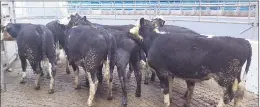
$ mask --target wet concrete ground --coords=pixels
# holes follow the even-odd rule
[[[13,72],[5,72],[5,77],[7,85],[7,92],[1,92],[1,106],[4,107],[41,107],[45,106],[50,107],[87,107],[87,102],[89,90],[87,87],[83,87],[85,82],[84,72],[81,68],[80,73],[80,77],[81,81],[82,89],[78,90],[74,90],[73,85],[73,71],[70,75],[66,75],[64,62],[62,59],[58,64],[58,70],[56,75],[55,86],[55,94],[47,94],[49,86],[49,81],[45,76],[41,77],[41,83],[40,81],[41,89],[39,90],[33,90],[34,84],[35,76],[29,66],[28,66],[26,82],[25,84],[20,84],[19,81],[20,77],[19,74],[22,70],[20,66],[20,60],[18,59],[15,63],[13,67]],[[136,82],[135,81],[134,74],[132,74],[131,81],[128,85],[128,107],[163,107],[163,95],[160,89],[159,82],[157,78],[155,82],[150,82],[149,85],[144,85],[142,80],[142,95],[139,99],[135,97]],[[211,80],[200,83],[196,83],[194,94],[192,101],[192,107],[213,107],[218,102],[219,96],[218,98],[219,89],[216,83]],[[120,107],[121,101],[122,92],[120,83],[118,79],[117,73],[115,70],[114,75],[113,93],[114,99],[111,101],[106,100],[107,96],[107,85],[105,81],[103,81],[103,84],[98,87],[98,89],[94,104],[95,107]],[[183,80],[179,79],[174,79],[173,88],[173,99],[171,107],[181,107],[184,103],[183,95],[186,90],[186,84]],[[258,107],[258,96],[249,92],[245,92],[245,96],[243,101],[244,107]],[[233,105],[233,102],[226,106],[229,107]]]

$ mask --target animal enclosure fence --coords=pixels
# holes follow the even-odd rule
[[[99,20],[136,20],[142,17],[152,18],[157,15],[163,15],[166,21],[200,22],[219,23],[246,24],[252,25],[253,26],[240,32],[242,33],[251,28],[255,29],[258,24],[258,4],[257,0],[240,0],[201,0],[197,1],[187,0],[173,0],[175,1],[166,0],[162,1],[158,0],[112,0],[114,1],[106,0],[91,0],[69,1],[64,1],[60,2],[57,0],[57,2],[30,2],[23,1],[15,2],[16,1],[8,2],[1,2],[1,23],[9,22],[9,21],[13,23],[24,22],[41,24],[45,25],[46,23],[56,19],[60,19],[72,13],[76,12],[82,15],[86,15],[88,19]],[[3,71],[6,70],[17,57],[17,50],[15,42],[3,42],[5,50],[1,51],[1,55],[2,67],[4,64],[5,68],[1,70],[1,82],[4,88]],[[6,56],[4,61],[2,60],[3,56]],[[256,30],[251,31],[256,33]],[[234,18],[238,20],[233,21]]]

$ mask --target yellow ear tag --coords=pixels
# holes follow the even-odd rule
[[[139,31],[140,25],[136,25],[136,26],[130,29],[129,32],[138,38],[142,41],[143,39],[143,37],[139,35]]]

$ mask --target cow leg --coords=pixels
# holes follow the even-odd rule
[[[144,71],[145,77],[144,84],[148,85],[149,78],[149,74],[150,68],[147,61],[145,63],[142,59],[141,62],[143,66],[142,68],[145,68],[143,69]]]
[[[56,45],[56,57],[58,62],[60,59],[59,55],[60,57],[60,53],[59,42],[57,42]]]
[[[129,63],[129,71],[127,73],[127,80],[129,81],[132,73],[133,71],[133,67],[131,63]]]
[[[49,67],[49,62],[47,58],[44,58],[42,62],[41,60],[42,65],[41,63],[40,66],[43,65],[44,70],[42,71],[45,71],[47,75],[46,74],[47,79],[50,79],[50,75],[48,71]]]
[[[188,89],[185,94],[186,101],[185,102],[184,107],[190,107],[191,99],[194,91],[195,83],[196,82],[186,80],[187,88]]]
[[[40,88],[40,80],[41,72],[39,68],[40,63],[39,65],[40,61],[38,64],[33,64],[31,63],[32,68],[36,74],[35,85],[34,89],[37,90],[41,89]]]
[[[56,70],[54,71],[51,69],[57,69],[52,67],[54,67],[53,64],[49,63],[48,70],[49,73],[48,73],[50,77],[50,89],[48,91],[49,95],[50,94],[54,93],[54,89],[55,79],[54,79],[56,72],[55,74]]]
[[[238,83],[237,89],[235,93],[237,94],[235,94],[234,103],[234,107],[242,107],[243,105],[242,104],[243,96],[244,98],[245,85],[244,81],[240,81],[242,82]],[[234,84],[233,86],[235,86]],[[233,91],[235,91],[234,89]]]
[[[96,92],[98,85],[98,81],[97,77],[96,72],[92,71],[90,72],[86,71],[87,75],[88,75],[88,79],[90,84],[90,88],[88,102],[87,101],[88,106],[92,106],[93,104],[93,100],[96,93]]]
[[[108,95],[107,100],[112,100],[113,98],[112,92],[113,78],[113,72],[115,64],[114,55],[112,59],[111,59],[109,64],[110,68],[108,69],[110,69],[109,74],[105,74],[108,76],[105,76],[108,84],[109,92],[108,90],[109,96]],[[108,72],[107,70],[106,72]]]
[[[130,59],[129,53],[123,50],[118,50],[116,55],[117,59],[117,68],[118,74],[122,89],[123,97],[122,95],[122,100],[121,104],[122,102],[121,106],[127,106],[127,92],[126,89],[127,91],[126,81],[127,83],[126,79],[127,79],[125,71],[126,71],[126,67],[129,62],[129,57]]]
[[[141,85],[142,75],[140,71],[140,57],[137,56],[139,55],[135,56],[131,58],[131,62],[133,66],[135,76],[137,85],[137,87],[135,95],[136,97],[140,97],[141,95]]]
[[[155,72],[151,70],[148,70],[152,72],[151,78],[150,81],[155,81]],[[149,68],[150,68],[150,67],[149,66]]]
[[[81,88],[80,84],[79,83],[79,67],[74,63],[72,63],[72,67],[74,71],[74,78],[75,86],[74,87],[76,90]],[[88,78],[89,78],[89,77],[88,76]]]
[[[44,74],[41,63],[40,63],[39,67],[41,72],[41,76],[44,76]]]
[[[21,66],[23,71],[22,70],[22,75],[20,81],[21,84],[26,82],[25,81],[24,79],[26,78],[26,74],[27,62],[25,57],[21,57],[20,55]]]
[[[166,79],[170,77],[162,75],[162,74],[166,72],[164,70],[160,70],[155,72],[157,72],[158,79],[159,77],[161,87],[163,91],[164,97],[164,107],[170,107],[170,102],[169,87],[169,80],[171,79]]]
[[[66,72],[67,74],[70,74],[70,70],[69,70],[69,61],[68,61],[68,56],[65,54],[65,57],[66,57],[65,59],[66,59],[65,65],[66,64]],[[65,52],[64,52],[65,53]],[[75,71],[75,70],[74,70]]]
[[[102,69],[103,68],[103,64],[100,65],[100,67],[98,68],[98,71],[97,71],[97,77],[99,81],[99,83],[102,83],[103,80]],[[108,68],[105,68],[105,69],[109,69],[109,64],[107,65],[108,66]],[[108,63],[110,63],[108,62]]]

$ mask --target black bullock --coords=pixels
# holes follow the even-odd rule
[[[234,98],[235,102],[235,106],[241,106],[241,100],[243,99],[244,87],[244,78],[240,78],[242,67],[247,60],[246,66],[245,73],[243,77],[245,77],[248,71],[251,61],[252,51],[250,43],[246,40],[241,38],[223,37],[217,37],[209,38],[193,36],[187,36],[182,33],[159,34],[154,31],[156,27],[149,21],[142,18],[140,20],[140,25],[139,34],[143,36],[143,40],[145,48],[148,52],[148,62],[149,66],[155,70],[158,78],[159,78],[161,87],[163,88],[164,98],[164,103],[166,107],[170,106],[171,85],[172,81],[172,77],[177,77],[181,78],[185,80],[187,84],[186,101],[184,105],[188,107],[190,106],[191,98],[193,94],[195,83],[200,81],[207,80],[213,78],[222,88],[224,93],[221,97],[219,102],[217,106],[221,107],[225,104],[228,104]]]
[[[49,73],[51,78],[50,83],[50,88],[48,92],[49,94],[54,93],[54,77],[56,73],[56,65],[57,67],[56,61],[55,50],[54,39],[51,31],[46,27],[42,25],[26,24],[13,24],[9,23],[5,28],[4,33],[4,39],[10,40],[16,38],[17,43],[18,47],[18,54],[20,58],[21,62],[22,70],[23,70],[21,79],[20,83],[24,83],[24,80],[26,76],[27,59],[29,61],[31,66],[33,70],[37,75],[35,82],[35,88],[33,88],[39,91],[40,87],[39,80],[40,82],[40,77],[43,73],[42,69],[41,68],[41,61],[44,61]]]
[[[100,28],[94,27],[95,26],[90,26],[80,25],[76,26],[73,23],[73,27],[67,31],[65,42],[65,51],[68,57],[69,62],[75,72],[75,78],[76,88],[80,87],[79,82],[79,66],[81,66],[87,74],[88,81],[90,86],[90,92],[87,104],[89,105],[87,106],[92,106],[93,104],[93,100],[97,89],[98,83],[98,82],[102,82],[101,77],[98,77],[102,71],[102,67],[103,63],[104,62],[106,66],[106,75],[110,75],[109,69],[113,67],[112,64],[114,64],[114,60],[115,48],[116,43],[115,38]]]
[[[123,92],[122,102],[122,106],[127,106],[127,90],[126,84],[127,80],[126,73],[126,67],[128,63],[131,63],[135,72],[136,80],[137,82],[136,97],[140,97],[141,95],[141,82],[140,63],[139,65],[140,59],[140,55],[139,51],[140,49],[138,45],[135,41],[137,40],[138,41],[140,39],[133,36],[131,36],[129,32],[130,28],[130,26],[128,30],[124,32],[113,28],[108,27],[110,26],[93,24],[87,20],[85,16],[84,17],[80,19],[75,22],[72,23],[75,25],[80,25],[91,26],[95,27],[101,31],[106,32],[115,37],[116,41],[116,46],[115,63],[110,66],[109,89],[109,95],[108,100],[111,100],[112,98],[112,90],[113,70],[114,66],[116,64],[119,77]]]
[[[56,20],[52,21],[46,24],[46,27],[50,29],[53,34],[56,48],[56,52],[57,60],[59,60],[59,56],[60,52],[59,49],[61,49],[59,48],[64,49],[63,46],[64,48],[64,40],[62,40],[64,36],[64,32],[66,29],[66,25],[60,24],[59,20]]]
[[[154,31],[161,34],[174,33],[182,33],[182,35],[191,36],[203,37],[207,37],[208,36],[201,35],[198,33],[191,30],[187,28],[182,27],[173,25],[165,25],[165,21],[163,17],[159,16],[157,16],[155,17],[151,20],[153,24],[156,28]],[[141,53],[141,62],[140,62],[144,73],[145,75],[145,77],[144,84],[148,84],[149,78],[149,72],[147,71],[152,71],[151,79],[149,80],[154,81],[155,81],[155,74],[154,70],[149,67],[147,63],[145,63],[146,61],[146,57],[144,52],[142,50]],[[128,73],[128,77],[129,79],[132,72],[131,66],[129,66],[130,68]]]

